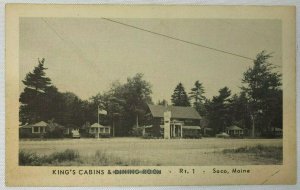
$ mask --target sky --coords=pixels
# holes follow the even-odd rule
[[[145,79],[151,83],[153,92],[152,98],[155,103],[159,100],[165,99],[169,102],[174,89],[180,81],[188,93],[198,79],[205,87],[205,96],[209,98],[218,95],[218,90],[226,86],[234,93],[238,93],[242,85],[241,80],[245,71],[253,65],[253,61],[239,57],[219,52],[156,35],[98,18],[20,18],[19,53],[20,75],[20,92],[25,88],[22,82],[28,72],[31,72],[38,63],[38,58],[45,58],[46,75],[51,78],[53,84],[62,92],[73,92],[81,98],[86,100],[95,95],[109,90],[111,84],[118,79],[122,84],[126,82],[127,77],[132,77],[137,73],[143,73]],[[280,20],[222,19],[137,19],[114,18],[114,20],[148,30],[195,43],[253,58],[253,60],[260,51],[265,50],[274,56],[268,61],[278,66],[282,65],[281,24]],[[281,66],[277,70],[281,72]]]

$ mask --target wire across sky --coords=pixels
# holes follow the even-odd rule
[[[131,25],[118,21],[107,18],[102,17],[102,19],[107,20],[107,21],[122,25],[126,27],[134,28],[134,29],[149,33],[167,38],[178,41],[192,45],[208,49],[218,52],[231,55],[234,56],[246,59],[254,61],[256,59],[253,59],[253,58],[241,55],[231,52],[215,48],[205,45],[188,41],[174,37],[167,35],[159,33],[152,31],[139,27]]]

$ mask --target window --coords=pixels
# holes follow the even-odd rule
[[[164,123],[164,118],[161,118],[160,123],[162,126]]]
[[[39,127],[33,127],[33,132],[35,133],[39,133]]]
[[[100,133],[103,133],[104,132],[104,128],[100,128]]]
[[[105,133],[108,133],[109,132],[109,128],[105,128]]]

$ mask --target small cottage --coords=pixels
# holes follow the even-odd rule
[[[30,125],[32,129],[32,133],[38,134],[42,133],[46,133],[46,128],[48,128],[48,124],[46,122],[42,121],[39,122],[32,125]]]
[[[231,126],[226,128],[226,133],[231,136],[234,136],[239,137],[244,135],[244,130],[239,127],[235,126]]]
[[[110,137],[110,135],[111,131],[110,126],[103,126],[97,123],[95,123],[89,127],[89,134],[95,136],[95,138],[104,137]]]

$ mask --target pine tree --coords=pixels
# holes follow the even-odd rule
[[[226,127],[228,127],[230,124],[231,113],[229,113],[230,100],[229,98],[231,95],[231,91],[226,87],[223,88],[219,90],[219,95],[213,97],[212,101],[208,101],[208,112],[209,126],[214,129],[214,132],[217,133],[224,132]]]
[[[34,68],[33,73],[30,72],[26,75],[25,80],[22,81],[25,86],[26,84],[26,88],[30,88],[36,91],[37,92],[45,92],[46,88],[47,88],[51,85],[51,81],[50,78],[46,77],[45,76],[45,70],[48,69],[44,67],[44,63],[45,59],[43,58],[42,60],[38,60],[39,64]]]
[[[181,82],[180,82],[176,87],[174,91],[172,96],[171,97],[172,104],[175,106],[185,106],[187,107],[192,105],[190,105],[189,96],[188,98],[186,91],[185,93],[185,88],[183,86]]]
[[[25,87],[24,91],[20,94],[20,96],[19,100],[21,104],[19,113],[20,115],[20,120],[23,124],[26,123],[30,123],[38,121],[45,118],[43,113],[47,110],[44,109],[47,109],[45,105],[45,94],[47,90],[51,85],[51,81],[50,78],[46,77],[45,70],[48,69],[44,67],[44,63],[45,59],[43,58],[42,60],[38,60],[39,64],[34,68],[33,72],[29,72],[26,76],[24,80],[22,81],[25,86]]]
[[[205,97],[203,94],[205,93],[203,85],[198,81],[196,81],[193,88],[192,88],[190,93],[190,97],[193,101],[193,105],[200,115],[204,115],[205,113],[205,111],[204,102],[206,98]]]
[[[260,128],[261,131],[270,129],[272,124],[277,127],[278,125],[282,127],[282,123],[276,123],[278,122],[282,122],[282,97],[281,80],[281,76],[278,72],[274,72],[274,65],[273,65],[267,61],[272,56],[263,51],[257,55],[257,56],[253,67],[248,69],[245,73],[242,81],[244,85],[242,88],[248,99],[248,111],[250,115],[252,122],[252,136],[254,137],[256,132],[255,131],[258,126],[262,126]],[[279,116],[280,118],[275,118]]]

